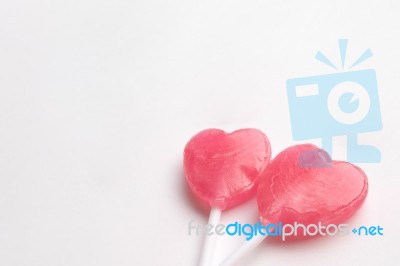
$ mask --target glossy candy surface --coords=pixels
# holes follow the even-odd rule
[[[184,168],[186,179],[190,188],[198,199],[212,207],[217,207],[223,210],[240,204],[255,195],[259,178],[269,162],[270,158],[270,145],[268,139],[261,131],[254,129],[243,129],[228,133],[218,129],[207,129],[196,134],[187,144],[184,151]]]
[[[290,147],[280,153],[268,166],[261,177],[257,195],[259,212],[262,224],[282,222],[284,224],[300,223],[305,225],[322,223],[322,225],[342,223],[359,209],[367,196],[368,188],[368,182],[365,173],[359,168],[351,163],[339,161],[331,161],[329,155],[324,151],[310,144],[304,144]]]

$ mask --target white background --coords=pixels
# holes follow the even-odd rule
[[[353,61],[368,47],[375,55],[356,69],[374,68],[377,73],[384,130],[360,137],[362,141],[380,147],[382,154],[382,163],[361,165],[369,177],[370,191],[364,207],[348,222],[355,225],[382,225],[385,236],[367,237],[334,237],[289,244],[278,244],[266,241],[238,265],[398,265],[400,261],[399,244],[400,194],[399,159],[400,33],[400,7],[397,1],[271,1],[81,1],[0,1],[0,265],[97,265],[196,265],[200,251],[201,237],[188,236],[187,222],[206,223],[208,214],[192,201],[185,185],[182,170],[182,152],[185,144],[194,133],[205,128],[216,127],[229,131],[245,127],[256,127],[266,132],[272,144],[273,155],[293,144],[286,96],[285,81],[290,78],[335,72],[312,58],[319,49],[336,63],[340,62],[337,39],[349,38],[348,61]],[[256,222],[258,217],[255,200],[223,214],[222,222]],[[215,262],[219,261],[242,242],[243,238],[221,237],[216,250]],[[339,159],[344,153],[345,139],[335,139],[335,153]]]

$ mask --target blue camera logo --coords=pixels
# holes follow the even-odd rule
[[[322,138],[322,148],[330,154],[332,153],[332,136],[347,135],[347,160],[351,162],[366,163],[378,163],[381,159],[380,150],[373,146],[358,144],[357,137],[358,133],[378,131],[382,129],[376,74],[374,69],[351,71],[315,76],[297,78],[287,80],[287,91],[293,138],[299,140]],[[338,41],[342,62],[342,70],[344,70],[347,45],[347,40]],[[368,49],[351,65],[350,69],[372,56],[372,51]],[[333,68],[338,69],[329,59],[320,52],[317,52],[316,59]]]

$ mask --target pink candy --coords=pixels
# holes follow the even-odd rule
[[[244,129],[238,130],[230,134],[218,129],[207,129],[194,136],[187,144],[184,151],[184,167],[186,178],[190,188],[200,201],[207,204],[212,207],[217,207],[222,210],[233,207],[242,203],[255,195],[260,175],[265,169],[270,159],[270,145],[268,139],[261,131],[254,129]]]
[[[332,161],[326,152],[310,144],[299,145],[290,147],[278,154],[274,160],[270,162],[270,145],[268,139],[261,131],[254,129],[241,129],[230,134],[218,129],[207,129],[194,136],[187,144],[184,151],[184,167],[186,178],[190,188],[200,201],[214,208],[224,210],[240,204],[252,197],[257,192],[258,205],[261,222],[265,224],[274,223],[312,225],[340,224],[356,212],[361,206],[367,196],[368,188],[367,177],[361,169],[350,163],[339,161]]]
[[[296,236],[283,230],[282,239],[285,240],[284,233],[291,239],[319,234],[325,235],[329,234],[328,228],[335,228],[359,209],[367,196],[368,188],[368,182],[365,174],[361,169],[350,163],[339,161],[332,161],[327,153],[313,145],[307,144],[292,146],[279,153],[270,163],[270,145],[266,136],[261,132],[255,129],[242,129],[229,134],[219,129],[207,129],[194,136],[187,144],[184,151],[184,170],[189,187],[201,202],[208,204],[211,208],[209,220],[209,224],[214,225],[218,224],[221,215],[221,211],[238,205],[250,198],[257,192],[258,207],[261,222],[265,225],[271,224],[283,226],[290,225],[296,229]],[[264,234],[254,238],[249,242],[244,244],[224,260],[220,265],[232,265],[243,255],[263,241],[268,234]],[[206,234],[204,240],[200,262],[201,266],[210,265],[215,236]],[[312,225],[315,229],[313,233],[308,232]],[[323,227],[327,230],[323,233],[319,230]],[[278,227],[272,231],[267,233],[274,233]]]
[[[357,211],[365,200],[368,190],[368,184],[366,175],[361,169],[350,163],[339,161],[330,161],[329,155],[324,151],[310,144],[291,146],[283,151],[270,163],[260,179],[258,191],[258,205],[261,221],[265,224],[281,222],[285,224],[301,223],[305,225],[321,223],[323,225],[341,223]]]

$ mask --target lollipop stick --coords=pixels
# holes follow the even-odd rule
[[[205,231],[204,239],[201,256],[200,259],[200,266],[210,266],[212,255],[216,237],[216,233],[210,234],[206,233]],[[220,209],[216,207],[212,207],[210,213],[208,224],[209,225],[213,225],[214,227],[219,223],[221,215],[221,209]]]
[[[244,255],[257,247],[267,236],[267,233],[265,236],[259,235],[255,235],[251,240],[247,241],[244,243],[237,249],[226,258],[219,266],[228,266],[233,265]]]

